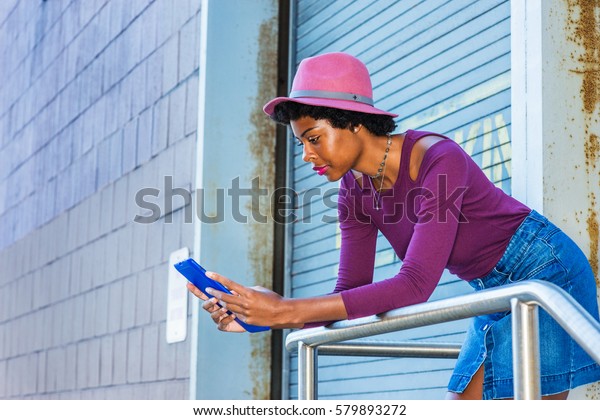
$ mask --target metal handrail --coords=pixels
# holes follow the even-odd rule
[[[327,355],[361,356],[376,357],[393,357],[426,358],[458,358],[462,345],[457,343],[421,342],[412,341],[404,342],[359,341],[359,342],[329,344],[322,345],[318,347],[318,356]]]
[[[340,321],[327,326],[293,332],[286,337],[286,348],[292,352],[298,349],[298,399],[316,399],[317,389],[316,377],[318,350],[320,346],[397,331],[453,321],[508,310],[512,310],[513,346],[514,399],[541,399],[539,371],[538,306],[542,308],[600,365],[600,325],[574,298],[554,284],[540,280],[528,280],[513,284],[446,299],[418,304],[390,311],[383,314],[366,317],[350,321]]]

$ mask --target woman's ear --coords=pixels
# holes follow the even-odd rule
[[[360,130],[362,127],[361,123],[356,125],[352,125],[350,126],[350,130],[352,133],[357,134]]]

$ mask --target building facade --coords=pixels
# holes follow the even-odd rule
[[[262,103],[279,94],[285,94],[298,64],[306,56],[342,50],[362,58],[372,75],[377,106],[399,114],[397,130],[420,129],[444,133],[462,145],[497,186],[547,215],[579,242],[598,276],[600,171],[598,146],[600,86],[597,74],[600,6],[577,0],[396,1],[228,0],[13,0],[0,3],[0,399],[260,399],[297,397],[297,358],[282,347],[286,331],[234,335],[219,333],[195,300],[182,291],[184,282],[171,270],[173,260],[188,254],[209,268],[244,284],[266,286],[288,296],[302,297],[328,293],[335,283],[340,242],[335,207],[337,185],[326,185],[310,174],[284,128],[276,126],[261,112]],[[320,357],[319,398],[332,399],[442,399],[454,360]],[[467,320],[377,337],[388,340],[462,341]],[[374,279],[395,275],[402,264],[384,238],[379,238]],[[445,272],[432,298],[440,299],[471,291],[464,282]],[[573,398],[600,398],[600,388],[595,384],[571,393]]]

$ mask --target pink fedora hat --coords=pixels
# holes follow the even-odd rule
[[[338,52],[334,52],[307,58],[301,61],[294,79],[289,97],[278,97],[268,102],[262,109],[267,115],[272,116],[276,105],[283,102],[290,101],[308,105],[321,106],[371,114],[386,115],[394,117],[399,115],[380,110],[374,107],[372,85],[368,71],[364,63],[349,54]]]

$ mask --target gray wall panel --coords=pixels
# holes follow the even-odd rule
[[[197,121],[200,1],[143,0],[139,1],[100,0],[87,2],[68,1],[0,2],[0,144],[0,398],[128,398],[187,399],[189,376],[189,342],[165,344],[167,260],[169,252],[183,246],[193,249],[193,226],[183,221],[184,206],[176,204],[170,225],[162,218],[148,226],[132,222],[138,211],[134,194],[143,187],[164,189],[163,176],[174,175],[174,187],[193,188],[195,172],[195,138]]]

